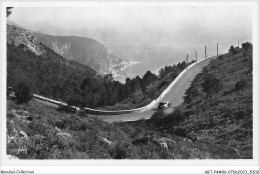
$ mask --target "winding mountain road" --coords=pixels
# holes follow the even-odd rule
[[[183,75],[174,85],[169,92],[164,97],[161,101],[169,101],[171,104],[171,108],[167,109],[167,112],[171,112],[174,108],[183,102],[183,98],[185,94],[185,91],[190,87],[191,83],[197,74],[199,74],[206,65],[208,65],[211,60],[216,58],[218,56],[212,56],[198,63],[186,71]],[[108,122],[116,122],[133,121],[141,119],[147,119],[151,117],[153,113],[157,111],[158,102],[152,109],[142,112],[133,112],[128,114],[114,115],[93,115],[98,118]]]

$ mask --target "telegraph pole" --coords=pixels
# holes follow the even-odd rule
[[[238,49],[239,47],[239,40],[238,42]]]
[[[197,50],[196,52],[196,63],[197,61]]]
[[[187,53],[186,61],[188,64],[188,55]]]
[[[206,44],[205,47],[205,57],[207,57],[206,48]]]
[[[218,54],[218,42],[217,44],[217,56]]]

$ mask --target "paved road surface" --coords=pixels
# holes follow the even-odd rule
[[[200,62],[185,72],[181,79],[172,87],[172,88],[168,94],[161,100],[164,101],[169,101],[171,104],[171,108],[166,111],[170,113],[173,109],[173,108],[177,106],[183,102],[183,97],[185,93],[185,91],[189,88],[192,81],[195,77],[196,75],[200,73],[205,66],[208,65],[211,60],[216,58],[218,56],[214,56],[212,57],[204,60]],[[150,118],[153,113],[156,112],[158,104],[156,104],[154,108],[150,110],[142,112],[134,112],[129,114],[117,115],[93,115],[98,118],[108,122],[127,121],[131,121],[138,120],[143,118],[147,119]]]

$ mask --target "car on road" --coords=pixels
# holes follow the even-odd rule
[[[163,101],[159,103],[158,108],[159,109],[163,110],[169,107],[170,107],[171,103],[170,103],[166,101]]]

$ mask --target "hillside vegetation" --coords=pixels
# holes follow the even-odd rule
[[[17,104],[11,99],[7,99],[7,154],[15,156],[21,159],[242,159],[247,159],[252,158],[252,47],[244,49],[238,49],[234,52],[220,56],[203,69],[202,73],[197,76],[188,90],[187,90],[184,103],[169,114],[165,114],[164,111],[156,111],[150,119],[124,123],[107,123],[83,113],[75,114],[65,113],[43,103],[33,99],[27,103]],[[217,85],[217,88],[206,88],[207,83]]]
[[[144,140],[133,139],[129,134],[123,131],[120,127],[115,124],[110,124],[87,115],[83,114],[69,114],[58,110],[34,99],[26,103],[18,105],[12,100],[8,99],[7,102],[7,154],[14,156],[20,159],[159,159],[174,158],[171,151],[161,146],[160,143],[161,136],[159,134],[156,140],[152,139]],[[169,143],[173,142],[169,137]],[[142,145],[138,145],[141,143],[145,143]]]
[[[158,76],[154,74],[149,71],[147,71],[145,75],[141,78],[138,76],[132,79],[127,78],[124,87],[123,91],[120,91],[124,94],[122,100],[111,106],[110,105],[106,106],[99,107],[98,109],[114,110],[129,109],[131,109],[139,107],[142,107],[148,104],[159,97],[160,95],[181,72],[188,66],[193,63],[193,62],[194,61],[186,63],[184,60],[183,62],[169,66],[164,66],[166,67],[160,69]]]
[[[191,86],[186,93],[184,105],[186,116],[184,121],[179,128],[183,130],[183,134],[193,140],[197,140],[200,142],[204,142],[217,145],[225,145],[230,149],[237,152],[237,156],[240,158],[252,158],[252,126],[253,118],[252,114],[253,108],[252,93],[252,48],[249,43],[244,43],[242,49],[230,50],[230,53],[222,56],[219,56],[218,59],[214,60],[205,68],[201,74],[196,77]],[[203,85],[209,76],[215,77],[219,82],[218,88],[213,89],[209,98],[208,92]]]
[[[252,85],[252,47],[250,43],[244,43],[242,49],[237,48],[229,50],[229,54],[221,55],[216,59],[211,61],[210,64],[203,69],[202,73],[198,74],[192,83],[190,88],[186,92],[183,104],[176,108],[174,112],[170,114],[166,114],[162,111],[157,112],[148,120],[120,124],[123,128],[127,126],[136,128],[141,133],[147,130],[153,130],[161,133],[188,138],[196,149],[200,151],[205,150],[211,155],[210,158],[242,158],[247,159],[253,157],[252,150]],[[203,151],[199,153],[199,158],[206,158],[208,155]]]
[[[46,46],[35,38],[32,32],[12,25],[7,25],[7,85],[13,87],[17,92],[19,84],[26,84],[30,91],[37,94],[73,105],[81,107],[87,107],[94,108],[101,107],[107,109],[129,109],[146,105],[159,96],[159,95],[189,63],[184,62],[171,66],[167,66],[161,69],[159,76],[154,74],[149,71],[141,78],[138,76],[132,79],[127,78],[125,84],[113,80],[112,74],[98,75],[94,70],[87,66],[72,60],[66,59]]]
[[[176,159],[199,158],[217,158],[217,156],[210,154],[206,149],[202,149],[197,152],[195,144],[190,141],[190,139],[162,132],[155,128],[145,128],[145,125],[135,126],[133,127],[127,124],[123,126],[116,124],[105,122],[89,115],[81,114],[70,114],[57,110],[56,108],[45,104],[34,99],[26,103],[17,105],[12,99],[7,99],[7,154],[14,156],[19,159]],[[206,156],[201,156],[202,154]]]

